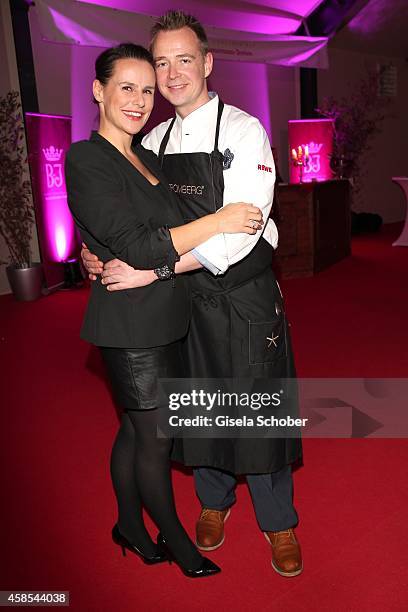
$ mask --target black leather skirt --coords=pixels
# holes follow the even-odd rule
[[[128,349],[107,347],[100,347],[101,353],[107,369],[115,400],[124,411],[135,410],[150,410],[158,407],[158,378],[174,378],[183,376],[180,342],[178,341],[171,344],[157,347]]]

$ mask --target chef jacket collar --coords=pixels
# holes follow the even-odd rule
[[[217,119],[219,97],[216,93],[211,91],[209,94],[210,100],[192,112],[183,119],[176,112],[176,124],[179,129],[183,128],[183,130],[189,128],[195,130],[195,134],[200,131],[201,132],[208,133],[209,125],[214,125]]]

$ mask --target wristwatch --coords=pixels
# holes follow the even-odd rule
[[[175,272],[166,264],[167,265],[154,269],[154,272],[159,280],[162,281],[174,279],[176,276]]]

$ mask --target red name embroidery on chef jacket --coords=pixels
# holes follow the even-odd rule
[[[272,173],[273,172],[271,167],[266,166],[262,164],[258,164],[258,170],[260,170]]]

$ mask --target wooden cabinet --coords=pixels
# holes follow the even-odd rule
[[[339,261],[351,254],[350,223],[350,185],[348,180],[333,180],[300,184],[280,184],[277,188],[279,244],[275,253],[274,268],[282,278],[293,278],[310,276]]]

